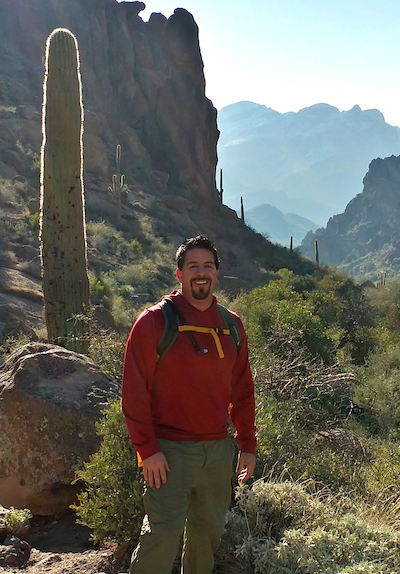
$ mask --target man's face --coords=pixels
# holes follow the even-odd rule
[[[196,306],[201,302],[211,304],[214,289],[218,278],[218,270],[216,269],[213,252],[202,248],[192,248],[185,253],[182,271],[177,268],[176,273],[178,280],[181,284],[183,294],[190,302]]]

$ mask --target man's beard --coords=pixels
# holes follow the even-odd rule
[[[206,285],[196,286],[196,291],[194,287],[194,282],[192,282],[191,285],[191,291],[193,298],[199,300],[203,300],[208,298],[210,294],[211,286],[210,282],[209,281]]]

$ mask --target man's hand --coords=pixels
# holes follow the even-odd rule
[[[237,475],[238,473],[238,479],[240,482],[244,482],[248,480],[252,476],[255,466],[256,459],[254,454],[242,452],[239,452],[237,465],[236,470]]]
[[[160,488],[162,484],[165,484],[167,479],[167,472],[171,472],[166,459],[162,452],[159,452],[143,460],[143,475],[146,482],[149,487],[153,487]]]

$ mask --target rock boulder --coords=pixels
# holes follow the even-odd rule
[[[29,508],[34,515],[55,515],[63,513],[75,499],[78,486],[71,486],[75,471],[99,448],[100,440],[95,428],[95,423],[99,418],[109,399],[116,398],[117,393],[111,379],[86,357],[57,346],[39,343],[22,346],[0,366],[0,504],[6,507]]]

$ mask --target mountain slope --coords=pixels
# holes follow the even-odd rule
[[[331,218],[325,228],[318,229],[315,233],[309,233],[302,242],[301,251],[311,258],[314,250],[315,240],[318,239],[320,263],[336,265],[344,271],[360,280],[368,279],[375,280],[380,272],[387,272],[392,276],[400,273],[400,157],[393,156],[383,160],[377,159],[371,162],[369,169],[363,181],[364,185],[363,192],[355,197],[347,206],[344,212]]]
[[[377,110],[363,111],[357,106],[345,112],[326,104],[318,104],[296,112],[281,114],[267,107],[250,102],[240,102],[223,108],[218,114],[218,127],[221,133],[218,145],[219,167],[223,169],[224,183],[224,196],[228,204],[237,209],[241,194],[244,198],[245,208],[250,209],[264,203],[270,203],[284,212],[292,212],[315,221],[320,225],[325,223],[331,215],[342,212],[349,201],[362,190],[362,180],[372,159],[400,153],[400,129],[386,124],[383,115]]]
[[[41,305],[39,252],[38,248],[39,172],[43,70],[42,60],[47,36],[56,27],[67,27],[76,34],[80,50],[85,115],[84,148],[84,171],[89,267],[92,283],[92,301],[104,305],[102,310],[129,322],[131,310],[176,286],[173,265],[173,251],[187,237],[202,233],[215,240],[221,253],[220,283],[223,289],[234,292],[262,283],[278,268],[287,267],[299,273],[313,272],[313,265],[296,254],[272,244],[243,224],[232,209],[220,204],[215,184],[217,130],[215,107],[205,96],[205,80],[196,24],[192,15],[184,9],[177,9],[169,19],[154,13],[147,23],[138,16],[145,5],[141,2],[121,2],[108,0],[1,0],[0,9],[0,266],[18,273],[0,273],[0,339],[21,329],[30,335],[39,322],[37,307]],[[120,214],[116,196],[110,188],[115,167],[115,152],[117,143],[122,145],[121,167],[127,185]],[[36,303],[30,315],[23,306],[26,301]],[[30,277],[36,280],[34,287],[25,287]]]

